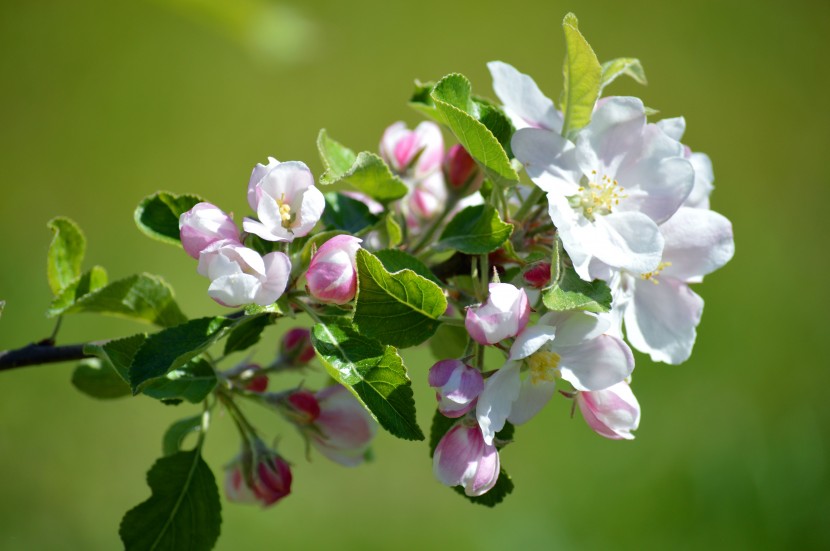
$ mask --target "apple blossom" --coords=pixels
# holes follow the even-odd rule
[[[419,180],[440,169],[444,154],[444,145],[441,131],[437,124],[429,121],[422,122],[413,130],[409,130],[404,122],[399,121],[389,126],[384,132],[379,146],[381,156],[393,170],[399,174]]]
[[[259,165],[253,170],[248,189],[248,198],[250,206],[256,213],[259,221],[246,217],[243,222],[244,230],[268,241],[292,241],[297,237],[306,236],[319,221],[325,206],[325,200],[322,193],[314,186],[314,177],[306,165],[300,161],[279,162],[270,157],[268,166]]]
[[[322,302],[334,304],[344,304],[350,302],[354,297],[357,289],[356,254],[362,240],[349,235],[338,235],[325,242],[316,252],[312,258],[306,276],[309,292],[316,299]]]
[[[584,419],[597,434],[612,439],[633,439],[632,431],[638,429],[640,418],[640,406],[629,385],[625,380],[606,389],[597,391],[583,391],[577,393],[576,400]]]
[[[265,507],[270,506],[290,494],[292,479],[292,475],[289,464],[274,451],[267,448],[261,441],[257,440],[250,449],[246,447],[240,455],[226,468],[225,489],[226,495],[229,501],[244,503],[258,503]]]
[[[462,486],[467,496],[480,496],[492,489],[499,477],[500,463],[498,451],[492,443],[486,443],[478,426],[466,419],[457,423],[442,437],[435,450],[433,458],[433,473],[440,482],[448,486]]]
[[[713,189],[714,176],[711,159],[706,154],[692,151],[688,146],[684,146],[684,157],[690,161],[694,169],[695,174],[694,185],[690,194],[683,204],[688,207],[710,209],[709,198]],[[664,119],[656,123],[668,136],[680,142],[685,131],[686,124],[683,116],[669,119]]]
[[[506,338],[515,336],[525,328],[529,318],[530,308],[527,296],[524,290],[507,283],[490,283],[489,288],[489,296],[483,305],[469,307],[466,314],[465,323],[466,328],[472,338],[481,344],[495,344]]]
[[[295,327],[291,329],[284,334],[280,343],[280,352],[281,358],[288,364],[297,367],[305,365],[313,359],[316,354],[311,341],[310,331],[306,328]]]
[[[225,306],[235,307],[253,303],[265,307],[275,302],[284,292],[290,275],[291,265],[287,256],[280,252],[267,253],[263,258],[255,251],[230,240],[214,242],[202,251],[199,258],[198,273],[212,280],[207,293],[217,302]]]
[[[438,409],[444,416],[452,418],[461,417],[474,407],[477,398],[484,388],[484,383],[480,371],[458,360],[448,359],[435,363],[429,371],[428,381],[430,386],[436,390],[436,397],[439,401]]]
[[[183,248],[192,257],[198,259],[201,251],[214,242],[224,240],[239,242],[239,230],[231,218],[223,211],[210,203],[200,202],[195,205],[188,211],[182,214],[179,219],[180,237]]]
[[[563,125],[563,116],[555,107],[552,100],[545,96],[531,77],[520,72],[510,65],[500,61],[491,61],[487,65],[493,79],[493,88],[503,105],[503,109],[517,129],[530,127],[543,129],[560,133]]]

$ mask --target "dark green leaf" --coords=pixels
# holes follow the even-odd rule
[[[446,124],[446,121],[441,114],[436,108],[431,96],[432,91],[436,82],[431,82],[423,83],[417,80],[415,82],[415,88],[409,102],[409,106],[428,117],[442,124]]]
[[[590,121],[595,104],[599,96],[602,70],[596,56],[591,47],[579,31],[577,18],[571,12],[563,19],[563,27],[566,45],[566,55],[563,68],[564,84],[561,106],[564,119],[563,128],[568,134],[572,134],[587,125]]]
[[[47,313],[48,317],[58,315],[63,312],[82,297],[101,288],[107,284],[108,278],[106,270],[102,267],[98,266],[94,266],[91,270],[84,272],[81,276],[65,287],[61,293],[54,298]]]
[[[510,477],[504,469],[500,469],[499,476],[495,485],[490,491],[480,496],[471,497],[466,495],[463,488],[459,486],[453,488],[456,492],[464,497],[473,503],[489,507],[493,507],[502,502],[514,489],[514,485]]]
[[[101,345],[92,343],[85,345],[84,349],[84,353],[94,355],[113,368],[118,375],[123,379],[125,383],[129,383],[129,371],[135,355],[147,339],[146,334],[137,334],[132,336],[110,341]]]
[[[81,265],[86,251],[86,241],[84,236],[77,224],[69,218],[58,217],[49,221],[47,225],[54,235],[47,254],[47,275],[50,287],[56,297],[67,287],[81,275]]]
[[[77,313],[99,313],[148,322],[164,327],[178,325],[187,320],[175,302],[172,289],[161,277],[149,274],[137,274],[114,282],[81,296],[72,304],[62,310],[49,310],[48,315],[52,316]]]
[[[468,254],[482,254],[492,252],[499,248],[510,236],[513,230],[512,224],[503,222],[495,208],[490,205],[478,205],[468,207],[455,215],[445,228],[435,246],[437,250],[453,249]]]
[[[163,437],[162,447],[164,456],[172,455],[179,452],[186,437],[191,434],[196,434],[201,430],[202,424],[202,415],[196,415],[196,416],[185,418],[175,422],[168,428]]]
[[[97,358],[88,358],[81,361],[72,374],[72,384],[81,392],[91,397],[101,399],[112,399],[131,395],[129,386],[110,365]]]
[[[647,80],[642,66],[639,60],[635,58],[618,58],[613,60],[603,63],[601,67],[601,90],[603,89],[621,75],[627,75],[642,85],[647,85]]]
[[[411,383],[401,359],[394,347],[382,345],[375,340],[361,335],[346,325],[317,323],[312,329],[312,342],[318,355],[330,376],[351,390],[385,429],[395,436],[409,440],[423,440],[424,436],[417,423]]]
[[[412,255],[398,249],[385,249],[374,252],[375,256],[380,260],[387,272],[396,272],[405,269],[411,270],[420,276],[430,280],[439,285],[443,285],[440,281],[424,263]]]
[[[227,332],[233,321],[220,317],[205,317],[191,320],[181,325],[166,329],[149,336],[139,350],[135,353],[129,373],[129,380],[134,393],[138,392],[147,381],[164,376],[169,372],[179,368],[203,352]]]
[[[597,280],[590,282],[583,281],[572,268],[568,267],[562,270],[562,276],[559,282],[543,292],[542,296],[545,306],[551,311],[581,310],[598,313],[610,311],[612,297],[610,289],[605,281]]]
[[[216,386],[217,380],[214,370],[206,360],[200,358],[191,361],[159,378],[148,381],[143,387],[143,394],[165,402],[186,400],[191,403],[201,403]]]
[[[157,460],[147,475],[147,482],[153,493],[150,498],[126,513],[121,523],[119,534],[127,551],[142,551],[146,550],[161,551],[202,551],[212,549],[219,535],[221,522],[221,507],[217,486],[212,472],[201,457],[199,448],[190,451],[177,453]]]
[[[225,344],[224,353],[226,355],[235,352],[244,350],[256,344],[265,328],[274,323],[275,316],[268,314],[260,314],[252,316],[247,316],[239,321],[231,331]]]
[[[326,206],[322,219],[324,224],[329,228],[343,230],[348,233],[355,234],[379,221],[379,217],[371,213],[367,205],[340,193],[325,193]]]
[[[408,191],[407,186],[395,175],[378,155],[368,152],[362,152],[356,155],[349,149],[328,137],[325,130],[321,130],[318,139],[318,149],[322,160],[327,169],[320,179],[320,184],[324,186],[334,186],[335,191],[350,188],[363,193],[376,200],[384,203],[403,197]]]
[[[204,201],[200,196],[189,194],[178,195],[173,193],[161,191],[145,198],[140,202],[134,213],[134,219],[139,229],[151,238],[173,245],[181,245],[180,241],[179,220],[180,216],[197,204]]]
[[[434,336],[429,340],[430,349],[434,357],[438,360],[461,357],[465,352],[469,336],[465,327],[446,324],[442,324],[436,332]]]
[[[356,327],[361,334],[374,338],[384,344],[390,344],[402,348],[419,344],[432,336],[440,324],[438,318],[445,313],[447,303],[440,286],[408,269],[389,274],[379,259],[364,249],[359,249],[357,253],[358,290],[353,321]]]

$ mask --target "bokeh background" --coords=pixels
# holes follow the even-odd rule
[[[716,177],[713,206],[734,222],[737,250],[734,260],[697,290],[707,302],[694,356],[683,366],[654,365],[639,355],[635,389],[643,408],[643,422],[633,443],[598,438],[561,398],[517,433],[517,442],[501,454],[517,490],[495,510],[472,505],[433,480],[427,446],[378,435],[374,463],[350,471],[317,456],[306,462],[298,436],[273,415],[247,408],[269,435],[283,434],[280,450],[294,462],[294,494],[270,510],[227,504],[218,549],[542,549],[827,549],[830,545],[830,417],[827,346],[828,268],[828,67],[830,4],[813,0],[670,2],[403,2],[164,0],[132,2],[3,0],[0,7],[0,296],[8,302],[0,322],[0,350],[22,345],[50,334],[45,266],[49,218],[63,214],[78,221],[89,239],[86,267],[102,263],[113,280],[141,270],[159,274],[173,284],[184,311],[194,316],[219,313],[189,256],[138,233],[131,216],[139,199],[159,189],[197,193],[243,216],[249,169],[268,155],[305,161],[320,174],[314,139],[320,127],[355,149],[374,149],[385,126],[399,119],[415,124],[420,117],[406,106],[414,79],[436,79],[453,70],[467,74],[478,93],[493,96],[485,62],[500,58],[531,74],[551,97],[558,98],[564,49],[559,22],[572,9],[601,61],[620,56],[639,56],[651,81],[646,89],[621,79],[610,92],[637,95],[666,116],[687,116],[686,143],[712,156]],[[171,421],[196,413],[196,406],[166,407],[148,398],[94,401],[70,387],[71,363],[0,373],[0,549],[118,549],[117,525],[124,512],[150,495],[143,475],[160,454],[161,435]],[[130,322],[81,315],[66,318],[59,337],[63,343],[125,335],[147,328]],[[217,474],[238,449],[229,419],[217,419],[206,443],[206,458]],[[422,427],[428,428],[433,402],[426,381],[428,351],[407,353]],[[268,332],[258,352],[272,355],[280,328]]]

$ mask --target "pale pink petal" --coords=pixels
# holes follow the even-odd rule
[[[665,247],[662,261],[667,265],[661,273],[667,276],[686,281],[704,276],[724,266],[734,256],[734,242],[731,221],[714,211],[684,207],[659,228],[665,239]]]
[[[601,390],[609,387],[623,380],[631,374],[634,368],[634,359],[631,350],[621,339],[608,335],[602,335],[598,337],[573,346],[561,347],[557,346],[556,351],[561,357],[559,365],[562,378],[570,383],[578,390]]]

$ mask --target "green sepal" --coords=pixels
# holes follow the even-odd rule
[[[359,249],[356,258],[358,277],[358,289],[353,320],[358,331],[383,343],[403,348],[420,344],[432,336],[440,324],[439,317],[444,314],[447,304],[441,287],[410,269],[405,269],[392,273],[388,272],[378,258],[364,249]]]
[[[57,297],[65,289],[81,276],[81,267],[86,248],[86,239],[77,224],[69,218],[63,217],[56,217],[48,222],[47,226],[54,234],[47,253],[47,278],[53,294]]]
[[[361,335],[345,323],[316,323],[312,330],[312,343],[320,360],[332,378],[352,391],[382,427],[395,436],[408,440],[423,440],[424,436],[417,422],[411,383],[402,360],[394,347],[383,345],[372,338]]]
[[[490,205],[476,205],[467,207],[453,217],[444,229],[438,241],[435,245],[435,250],[443,250],[452,249],[468,254],[483,254],[495,251],[509,238],[513,230],[513,225],[502,221],[496,209]]]
[[[134,220],[139,229],[148,236],[156,240],[173,245],[181,246],[179,224],[180,215],[191,209],[197,204],[205,200],[195,194],[177,194],[170,192],[160,191],[141,200],[134,213]]]

